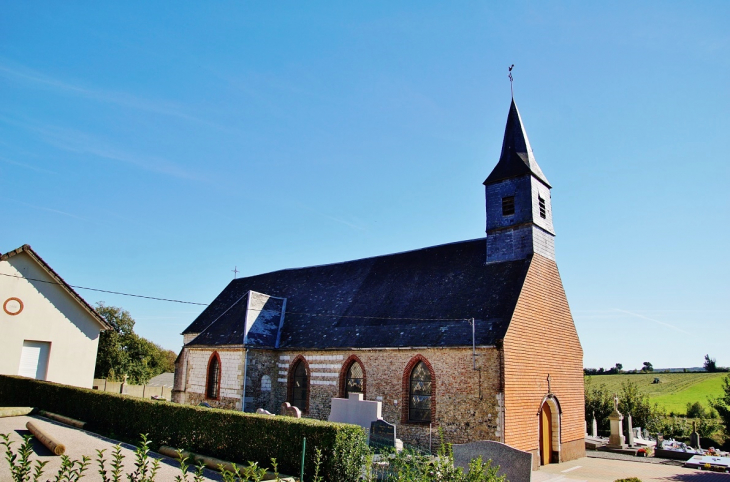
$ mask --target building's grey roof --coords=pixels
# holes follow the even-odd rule
[[[249,290],[286,299],[284,321],[278,348],[330,349],[423,346],[471,346],[472,330],[468,319],[476,318],[475,341],[478,346],[491,345],[504,337],[524,281],[530,259],[486,264],[486,241],[482,238],[394,254],[314,267],[284,270],[233,280],[183,333],[202,333],[190,345],[218,345],[242,342],[244,299]],[[272,332],[257,339],[249,337],[248,344],[257,347],[277,347]]]
[[[146,386],[162,386],[172,388],[174,385],[174,372],[166,372],[161,374],[154,377],[147,382]]]
[[[550,185],[535,159],[533,152],[514,99],[512,99],[504,134],[502,150],[499,161],[483,184],[489,184],[510,178],[531,174],[550,188]]]

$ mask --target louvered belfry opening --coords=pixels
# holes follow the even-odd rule
[[[219,357],[214,353],[211,357],[208,368],[207,380],[206,395],[209,399],[219,399],[220,375],[221,369]]]
[[[413,368],[410,375],[409,404],[409,420],[420,422],[431,422],[431,374],[424,362],[420,361]]]
[[[304,413],[306,409],[308,396],[308,376],[304,362],[300,360],[294,368],[292,380],[293,384],[292,391],[292,397],[291,404],[299,408]]]
[[[348,370],[345,388],[345,397],[348,397],[350,393],[364,393],[364,378],[362,366],[357,361],[353,361]]]

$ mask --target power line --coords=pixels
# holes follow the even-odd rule
[[[470,321],[470,318],[428,318],[406,317],[388,317],[348,315],[310,313],[287,311],[286,314],[294,315],[339,318],[348,318],[367,319],[390,320],[419,321]],[[170,299],[141,295],[120,292],[72,285],[67,285],[73,288],[118,295],[161,301],[203,306],[209,306],[209,304]],[[0,273],[0,275],[62,286],[62,284],[57,282],[26,277],[9,274]],[[265,311],[262,309],[257,309],[249,308],[248,311]]]
[[[127,296],[162,301],[204,306],[208,306],[208,304],[177,300],[153,297],[149,296],[125,293],[100,289],[71,285],[67,285],[76,289],[81,289],[105,293]],[[11,277],[36,281],[49,284],[53,284],[61,286],[61,284],[54,281],[43,280],[2,273],[0,275]]]

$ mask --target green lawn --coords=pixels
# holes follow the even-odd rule
[[[604,384],[613,392],[620,392],[622,382],[630,381],[638,385],[640,390],[649,396],[652,403],[657,403],[668,413],[672,412],[685,414],[687,402],[693,403],[698,401],[707,406],[707,397],[716,397],[723,394],[722,388],[723,380],[727,373],[702,373],[661,373],[639,374],[599,375],[586,377],[586,383],[597,384]],[[654,378],[659,378],[662,383],[652,384]]]

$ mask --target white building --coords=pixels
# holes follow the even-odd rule
[[[92,388],[100,331],[113,328],[46,263],[27,244],[0,256],[0,361],[0,374],[26,376],[32,378],[88,388]]]

